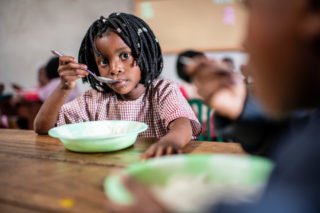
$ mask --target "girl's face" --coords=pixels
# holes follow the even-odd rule
[[[141,76],[141,71],[139,67],[136,63],[131,53],[131,50],[121,38],[115,32],[111,31],[105,32],[101,38],[95,38],[95,45],[97,49],[101,54],[99,57],[95,56],[96,63],[99,70],[100,76],[106,77],[117,80],[120,80],[120,82],[109,84],[108,85],[110,88],[125,99],[135,99],[139,97],[145,90],[144,85],[140,84]]]

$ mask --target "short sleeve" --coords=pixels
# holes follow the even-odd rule
[[[198,137],[201,132],[201,126],[192,109],[188,103],[179,90],[178,86],[174,83],[169,81],[160,80],[158,86],[157,84],[158,89],[159,107],[160,114],[162,121],[163,119],[167,128],[171,122],[177,119],[182,117],[187,118],[191,121],[191,124],[193,132],[193,137]]]
[[[88,99],[88,93],[86,93],[71,101],[69,102],[64,104],[61,108],[58,116],[57,125],[58,126],[66,124],[77,123],[81,122],[90,121],[90,117],[92,117],[89,109],[88,108],[88,104],[86,99]]]

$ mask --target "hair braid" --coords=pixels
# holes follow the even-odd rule
[[[99,75],[98,68],[95,61],[95,55],[99,56],[99,52],[96,48],[94,42],[97,37],[103,36],[103,33],[110,29],[119,35],[132,51],[132,55],[141,70],[141,83],[148,87],[154,79],[155,79],[161,74],[163,66],[163,61],[161,48],[153,32],[147,24],[141,19],[133,15],[124,13],[113,13],[107,18],[101,17],[90,26],[81,44],[79,51],[79,62],[87,65],[90,70]],[[85,77],[83,81],[90,83],[91,87],[99,91],[105,92],[109,92],[110,88],[105,84],[103,84],[95,80],[92,76]]]

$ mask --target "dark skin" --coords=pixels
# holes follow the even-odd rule
[[[316,44],[319,39],[320,29],[320,13],[310,10],[309,0],[256,1],[250,0],[247,3],[251,17],[250,17],[247,31],[246,48],[250,56],[249,67],[255,80],[255,93],[261,101],[269,115],[277,118],[285,116],[289,112],[301,107],[313,107],[316,103],[305,98],[310,97],[314,98],[317,94],[314,92],[319,91],[319,50]]]
[[[95,40],[95,44],[97,48],[102,55],[95,58],[99,71],[101,76],[119,80],[119,83],[109,84],[107,85],[124,100],[134,100],[143,95],[146,89],[143,84],[139,83],[141,79],[141,71],[131,54],[131,50],[115,32],[111,31],[107,31],[102,37]],[[59,58],[60,64],[58,71],[61,79],[61,83],[41,108],[35,120],[34,126],[35,130],[38,134],[47,134],[49,130],[55,126],[60,109],[73,88],[77,79],[87,76],[86,65],[78,63],[73,57],[67,56],[63,56]],[[144,153],[142,157],[146,159],[149,158],[182,153],[182,148],[192,139],[192,127],[189,119],[181,117],[171,122],[168,127],[168,133],[161,138]]]
[[[255,93],[262,103],[269,116],[276,118],[280,118],[301,107],[305,108],[318,106],[320,101],[320,85],[320,50],[317,49],[320,38],[320,11],[310,9],[309,0],[246,0],[245,3],[249,11],[249,21],[245,43],[245,47],[250,56],[249,67],[252,74],[255,80]],[[210,106],[214,108],[216,112],[232,119],[237,119],[240,115],[242,111],[245,98],[244,85],[236,80],[236,76],[232,74],[227,75],[218,73],[224,68],[218,64],[209,60],[201,60],[196,62],[190,72],[196,82],[199,92]],[[130,206],[120,206],[113,203],[110,208],[117,208],[117,212],[129,212],[133,210],[137,212],[144,212],[144,209],[152,206],[155,211],[160,211],[165,208],[152,196],[145,197],[141,196],[143,189],[147,194],[149,190],[137,183],[135,187],[127,187],[135,197],[136,203]],[[234,104],[234,109],[230,109],[225,103]],[[139,208],[136,204],[143,202],[144,205]]]
[[[99,57],[95,56],[96,63],[98,67],[100,75],[106,77],[111,78],[116,80],[120,80],[120,83],[108,84],[109,87],[115,92],[121,96],[123,100],[134,100],[140,97],[145,91],[145,87],[139,83],[141,79],[141,72],[140,68],[136,64],[134,59],[131,53],[131,49],[127,46],[117,34],[111,31],[107,31],[102,37],[95,40],[95,44],[98,50],[102,55]]]

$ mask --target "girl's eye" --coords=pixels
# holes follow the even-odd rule
[[[120,55],[120,59],[123,60],[128,60],[130,57],[130,53],[121,53]]]
[[[100,60],[100,65],[104,66],[108,65],[108,63],[107,59],[103,58],[104,59]]]

